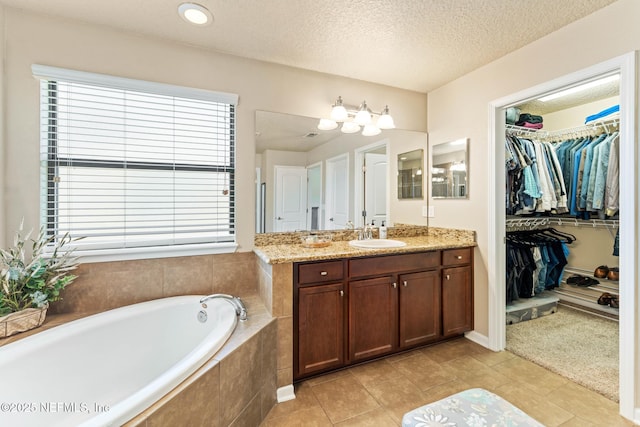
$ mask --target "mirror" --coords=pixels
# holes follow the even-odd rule
[[[409,152],[398,154],[397,199],[423,199],[423,150],[420,149]]]
[[[458,198],[456,199],[468,198],[469,189],[467,180],[468,170],[468,156],[469,138],[463,138],[453,141],[432,146],[431,189],[431,194],[433,198]]]
[[[319,119],[295,115],[257,110],[256,115],[255,146],[256,233],[303,230],[332,230],[363,226],[372,222],[379,226],[383,220],[388,225],[392,225],[392,221],[408,223],[409,219],[402,217],[402,212],[395,206],[390,177],[395,177],[397,172],[395,162],[389,162],[400,151],[407,151],[426,146],[426,133],[396,129],[386,130],[376,136],[363,136],[359,134],[344,134],[338,129],[326,131],[316,129]]]

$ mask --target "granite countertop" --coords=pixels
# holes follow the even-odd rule
[[[431,232],[425,235],[389,237],[406,243],[404,247],[370,249],[351,247],[347,240],[339,241],[333,241],[329,246],[322,248],[305,248],[300,243],[269,244],[254,247],[254,252],[265,262],[269,264],[323,260],[377,255],[411,253],[424,251],[470,247],[476,246],[475,233],[467,231],[441,229],[436,232]]]

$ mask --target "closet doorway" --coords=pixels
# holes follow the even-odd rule
[[[591,67],[586,69],[495,101],[490,104],[489,142],[491,149],[490,181],[492,185],[490,195],[488,262],[489,267],[489,347],[496,351],[505,349],[506,339],[506,315],[505,311],[506,291],[506,218],[504,193],[506,184],[505,173],[505,109],[512,106],[523,104],[533,99],[609,75],[620,74],[620,177],[620,194],[625,195],[620,200],[620,211],[619,224],[620,228],[619,265],[624,266],[620,273],[619,344],[619,385],[620,413],[625,417],[632,420],[636,419],[636,395],[637,371],[635,360],[638,350],[637,327],[635,319],[637,293],[635,285],[638,274],[637,260],[638,254],[634,244],[638,239],[637,224],[634,217],[638,204],[638,190],[636,166],[638,158],[635,129],[636,120],[635,93],[636,56],[634,52]]]

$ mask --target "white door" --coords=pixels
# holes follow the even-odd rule
[[[349,218],[349,158],[348,153],[340,156],[327,160],[326,166],[327,172],[326,204],[326,219],[324,228],[329,230],[338,229],[344,229]]]
[[[383,221],[387,221],[386,213],[387,209],[387,158],[386,154],[381,154],[365,153],[366,170],[365,175],[365,207],[368,222],[375,221],[375,225],[380,226]]]
[[[274,200],[275,207],[274,212],[275,216],[274,221],[274,231],[293,231],[306,229],[306,211],[307,189],[306,187],[307,175],[305,167],[286,166],[275,166],[275,172],[276,184]]]

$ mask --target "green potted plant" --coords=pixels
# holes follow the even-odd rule
[[[58,301],[61,297],[60,293],[64,288],[75,280],[77,276],[70,273],[79,265],[77,259],[72,255],[72,251],[63,251],[62,247],[74,240],[67,234],[56,241],[52,251],[45,253],[45,249],[54,241],[54,236],[47,236],[45,230],[41,229],[36,239],[29,239],[30,233],[22,237],[22,223],[15,237],[13,247],[5,250],[0,248],[0,338],[40,326],[43,322],[50,302]],[[27,255],[28,246],[31,246],[31,253]]]

